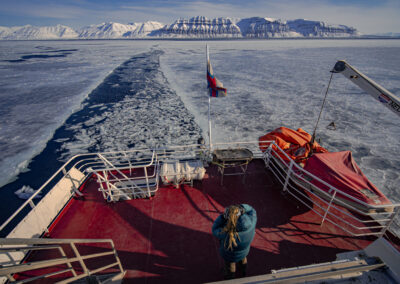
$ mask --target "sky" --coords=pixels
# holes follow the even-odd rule
[[[300,18],[312,20],[324,21],[331,24],[341,24],[353,27],[364,34],[394,32],[400,33],[400,0],[235,0],[229,1],[223,0],[113,0],[0,0],[0,26],[6,27],[27,25],[42,26],[50,26],[60,24],[76,28],[80,28],[84,26],[106,22],[128,23],[150,21],[157,21],[168,25],[180,18],[189,18],[195,16],[205,16],[209,18],[224,17],[246,18],[251,17],[265,17],[286,20],[291,20]]]

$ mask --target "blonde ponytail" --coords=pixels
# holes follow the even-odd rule
[[[230,206],[227,218],[227,223],[223,229],[222,232],[226,233],[227,235],[226,239],[225,240],[224,247],[229,250],[233,250],[233,246],[237,247],[237,243],[235,238],[236,236],[240,242],[240,240],[239,236],[236,230],[237,222],[240,216],[240,208],[237,206]],[[227,246],[227,242],[228,240],[228,244]]]

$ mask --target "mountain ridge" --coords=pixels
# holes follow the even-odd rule
[[[124,24],[112,22],[106,22],[101,24],[88,26],[77,29],[62,25],[40,27],[28,25],[20,27],[4,27],[0,26],[0,40],[34,40],[57,39],[139,39],[151,38],[192,39],[231,38],[262,38],[266,39],[271,38],[339,38],[360,37],[361,35],[355,28],[342,25],[335,25],[320,21],[307,20],[303,19],[289,20],[283,20],[264,17],[238,18],[221,17],[210,19],[204,16],[198,16],[188,19],[182,18],[174,21],[172,24],[165,24],[154,21]]]

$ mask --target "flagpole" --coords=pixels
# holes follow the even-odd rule
[[[212,145],[211,132],[211,118],[210,113],[211,101],[211,97],[209,93],[208,94],[208,117],[209,139],[209,151],[211,152]],[[209,53],[209,49],[207,44],[206,43],[206,48],[207,66],[207,73],[208,71]]]

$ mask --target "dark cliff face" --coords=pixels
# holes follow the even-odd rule
[[[303,36],[306,37],[321,37],[334,36],[332,37],[339,36],[357,36],[359,35],[356,29],[354,28],[342,25],[330,25],[326,23],[318,21],[313,21],[301,19],[296,19],[298,20],[288,21],[287,24],[291,30],[295,30]]]
[[[243,36],[243,37],[256,38],[284,37],[291,37],[291,32],[288,25],[286,23],[279,20],[275,20],[257,17],[252,18],[244,19],[240,20],[237,24],[239,27]]]
[[[304,20],[285,21],[266,18],[256,17],[235,20],[228,18],[221,18],[209,19],[201,16],[188,19],[180,19],[176,21],[171,25],[167,25],[161,29],[153,32],[149,36],[187,38],[261,38],[316,37],[350,37],[358,35],[357,31],[353,28],[341,25],[330,25],[323,22]]]
[[[163,36],[176,36],[203,37],[241,37],[241,32],[239,28],[231,19],[227,18],[221,18],[209,19],[202,16],[197,16],[199,17],[194,17],[188,20],[184,19],[177,20],[172,24],[166,26],[159,30],[152,33],[152,35]]]

